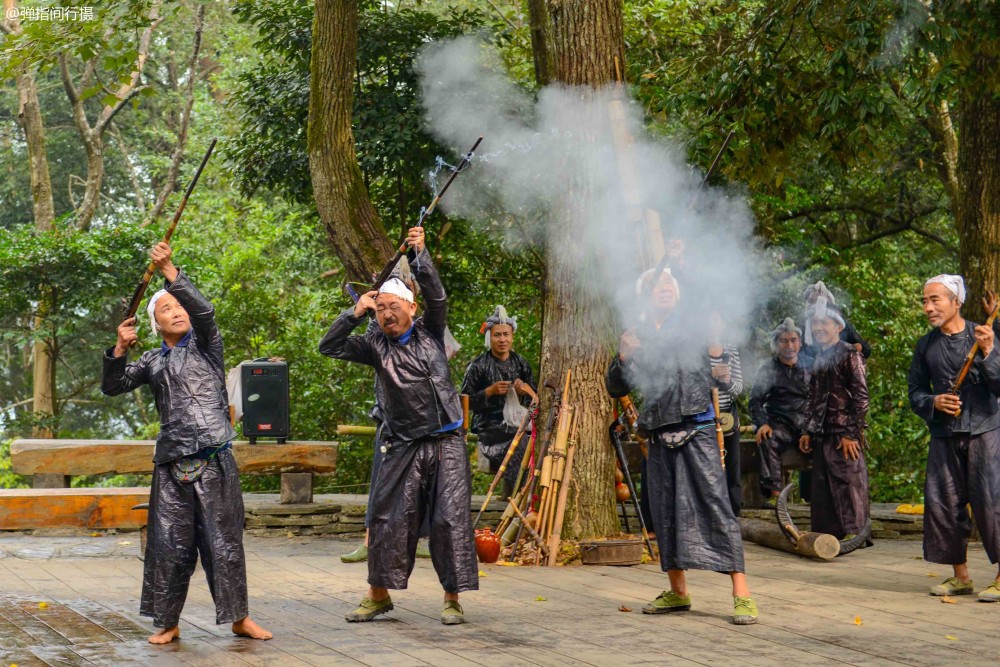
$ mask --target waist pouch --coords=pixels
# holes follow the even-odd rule
[[[698,432],[714,426],[714,422],[710,422],[700,425],[694,425],[681,430],[666,430],[656,431],[650,434],[650,441],[671,449],[676,449],[681,447],[688,443]]]
[[[204,448],[190,456],[171,462],[171,471],[175,480],[183,484],[193,483],[201,478],[210,461],[214,459],[219,452],[231,449],[231,443],[227,443],[221,446]]]

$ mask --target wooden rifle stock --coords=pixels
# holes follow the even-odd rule
[[[950,393],[958,395],[963,384],[970,370],[976,355],[980,348],[978,340],[970,350],[960,371],[952,385]],[[1000,303],[998,303],[983,326],[992,327],[1000,311]],[[961,413],[961,407],[953,417],[959,417]]]
[[[188,187],[182,200],[161,242],[169,243],[181,216],[205,166],[208,162],[217,143],[217,139],[212,139],[209,147],[191,182]],[[124,321],[134,317],[138,310],[144,295],[157,267],[151,260],[139,284],[125,308]]]

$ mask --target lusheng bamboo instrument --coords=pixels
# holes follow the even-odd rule
[[[192,193],[199,180],[201,174],[208,162],[218,141],[213,138],[200,164],[191,181],[171,222],[162,239],[163,243],[169,243],[181,216]],[[124,309],[125,313],[124,319],[127,320],[135,316],[150,282],[156,270],[156,266],[151,260],[140,282]]]
[[[488,489],[485,499],[473,523],[473,527],[477,525],[482,514],[491,499],[495,489],[506,470],[509,462],[517,448],[533,415],[537,408],[537,402],[533,401],[523,419],[516,432],[497,472]],[[467,405],[467,401],[464,401],[463,406]],[[463,399],[468,397],[463,395]]]
[[[526,529],[531,537],[538,547],[541,554],[548,554],[548,548],[539,534],[530,524],[530,523],[511,498],[508,503],[520,521],[522,526]]]
[[[570,482],[572,478],[573,461],[578,438],[579,413],[574,411],[565,462],[565,468],[560,487],[555,512],[555,519],[553,525],[548,547],[548,560],[547,565],[552,566],[557,564],[562,531]]]
[[[963,384],[970,370],[975,357],[980,348],[978,340],[970,350],[962,367],[951,387],[950,394],[958,395]],[[1000,311],[1000,303],[998,303],[983,326],[992,327],[994,322]],[[961,413],[961,407],[953,417],[959,417]]]
[[[711,390],[712,405],[715,413],[715,431],[720,453],[720,459],[723,469],[725,469],[725,437],[720,416],[719,397],[719,393],[718,388],[714,387]]]
[[[540,501],[539,512],[539,532],[543,539],[547,540],[550,534],[553,512],[558,485],[558,481],[561,476],[568,442],[572,416],[572,407],[568,402],[568,398],[571,376],[571,369],[567,371],[561,399],[555,439],[547,457],[547,465],[543,465],[541,484],[543,488]]]

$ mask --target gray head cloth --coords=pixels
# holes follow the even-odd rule
[[[833,294],[827,287],[823,281],[817,281],[815,284],[809,285],[805,288],[802,298],[807,301],[813,296],[826,299],[828,303],[836,304],[836,300]]]
[[[484,334],[485,345],[488,350],[491,346],[491,341],[490,330],[496,325],[510,325],[515,333],[517,329],[517,322],[516,317],[509,317],[504,306],[498,305],[495,309],[493,314],[486,319],[480,329],[480,333]]]
[[[780,335],[790,333],[795,333],[801,338],[803,333],[801,329],[796,326],[792,318],[786,317],[780,325],[771,332],[771,346],[772,352],[777,352],[777,340]]]

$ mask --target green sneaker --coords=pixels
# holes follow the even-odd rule
[[[664,591],[648,605],[642,608],[642,613],[647,614],[661,614],[675,612],[688,611],[691,607],[691,599],[689,595],[681,596],[672,591]]]
[[[368,558],[368,548],[366,545],[362,544],[353,551],[342,555],[340,558],[342,562],[347,563],[365,562]]]
[[[442,612],[441,613],[441,622],[446,625],[461,624],[465,622],[463,609],[457,601],[446,601]]]
[[[733,624],[742,625],[756,624],[758,619],[758,609],[756,604],[752,597],[742,597],[734,596],[734,607]]]
[[[974,591],[973,581],[964,583],[956,577],[950,577],[941,584],[934,586],[930,589],[930,595],[938,596],[971,595]]]
[[[1000,601],[1000,582],[994,581],[984,590],[978,593],[978,600],[982,602],[996,602]]]
[[[762,509],[770,509],[772,510],[776,508],[777,502],[777,496],[771,496],[764,500],[761,506]]]
[[[385,613],[394,609],[390,596],[380,601],[375,601],[365,596],[358,608],[344,617],[349,622],[366,622],[371,621],[378,615]]]
[[[415,554],[416,558],[431,558],[431,555],[429,547],[429,543],[425,540],[419,540]]]

